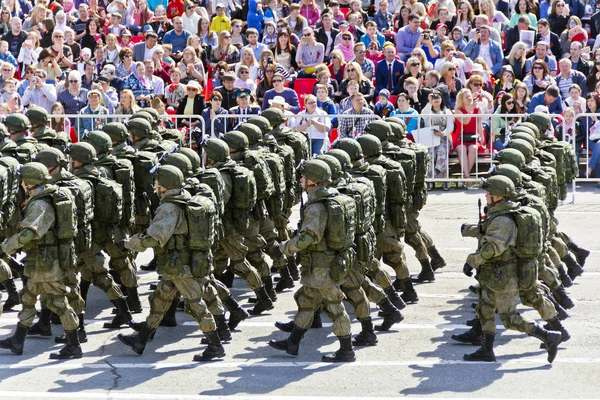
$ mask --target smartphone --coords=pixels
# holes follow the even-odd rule
[[[33,44],[32,40],[26,39],[28,40],[25,40],[24,44],[27,45],[31,45]]]

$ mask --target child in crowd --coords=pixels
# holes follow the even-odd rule
[[[359,85],[357,81],[351,80],[348,84],[347,86],[348,96],[340,101],[340,105],[339,109],[340,113],[344,113],[343,112],[352,108],[352,104],[350,98],[355,94],[359,92]]]
[[[163,43],[162,46],[164,51],[164,55],[162,61],[168,64],[172,67],[174,67],[176,63],[175,62],[173,58],[171,57],[172,53],[172,48],[173,50],[172,44],[168,43]]]
[[[91,58],[92,53],[90,48],[85,48],[81,49],[81,59],[77,64],[77,69],[79,72],[81,76],[85,75],[85,65]]]
[[[273,47],[275,44],[277,40],[277,29],[275,23],[271,21],[265,23],[265,28],[263,32],[263,36],[262,43],[268,46],[269,47]]]
[[[390,92],[386,89],[382,89],[379,93],[378,97],[378,101],[375,105],[374,109],[374,113],[380,117],[385,118],[391,115],[391,113],[395,110],[393,105],[389,102]]]
[[[16,59],[15,58],[9,51],[9,43],[6,41],[0,41],[0,61],[3,62],[8,62],[12,64],[17,68],[18,68],[18,64]]]

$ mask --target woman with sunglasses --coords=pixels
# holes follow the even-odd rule
[[[248,66],[242,65],[237,69],[236,76],[237,77],[234,83],[235,89],[245,89],[249,90],[251,95],[254,96],[256,92],[257,85],[256,83],[256,79],[252,79],[250,76],[250,70]]]
[[[331,77],[338,83],[338,88],[344,78],[344,75],[346,67],[346,61],[343,54],[340,50],[333,50],[330,54],[330,61],[328,67],[329,72]]]
[[[239,50],[248,44],[245,34],[242,34],[243,23],[240,19],[235,19],[231,21],[231,43]]]
[[[121,61],[116,67],[116,76],[123,79],[130,75],[135,67],[133,60],[133,51],[130,49],[125,47],[120,50],[119,54],[119,58]]]
[[[273,89],[273,79],[274,75],[277,71],[277,66],[272,63],[267,65],[264,69],[264,77],[260,81],[257,86],[256,91],[256,97],[258,104],[263,104],[264,96],[267,91]]]
[[[404,71],[404,75],[400,78],[398,83],[399,93],[406,93],[405,85],[404,84],[407,78],[413,77],[422,84],[424,74],[421,70],[421,64],[419,60],[415,57],[410,57],[406,63],[406,67]]]
[[[494,87],[494,96],[496,96],[502,91],[509,93],[514,94],[514,86],[520,81],[516,79],[514,71],[510,65],[504,65],[501,70],[500,75],[500,79],[496,80]]]
[[[447,62],[443,62],[441,69],[441,75],[440,84],[445,84],[448,88],[448,93],[450,98],[450,102],[449,107],[453,107],[455,106],[458,93],[463,89],[463,85],[461,81],[456,78],[456,67],[453,63]]]
[[[551,76],[547,66],[545,62],[541,60],[537,60],[533,62],[531,71],[530,75],[526,76],[523,82],[527,85],[528,90],[531,96],[532,96],[540,92],[545,91],[548,86],[552,85],[556,85],[555,78]]]
[[[229,31],[223,31],[219,33],[218,46],[212,49],[211,56],[209,62],[211,68],[215,69],[219,61],[224,61],[232,68],[239,60],[239,52],[238,48],[231,43],[232,36]]]
[[[568,24],[566,29],[562,33],[560,36],[561,51],[565,54],[566,53],[570,53],[570,49],[571,43],[576,42],[580,43],[582,47],[586,46],[588,39],[588,32],[582,27],[582,23],[580,19],[576,16],[571,16],[568,20]]]
[[[218,115],[224,115],[228,114],[227,110],[222,107],[223,96],[219,92],[213,91],[209,97],[209,106],[204,109],[201,114],[205,124],[205,130],[211,138],[216,138],[220,139],[225,134],[226,130],[225,126],[226,120],[225,118],[214,118]],[[214,132],[212,129],[213,125],[211,121],[215,120],[214,126]]]
[[[366,104],[370,104],[372,102],[374,94],[374,87],[371,80],[364,77],[362,70],[360,66],[357,62],[353,61],[347,64],[345,78],[342,82],[340,86],[341,97],[344,98],[349,95],[347,88],[350,81],[355,80],[359,85],[359,93],[363,94]]]
[[[354,40],[352,34],[347,32],[342,34],[340,42],[334,47],[334,51],[338,51],[342,53],[343,58],[346,62],[353,61],[355,57],[354,52]],[[331,59],[331,53],[330,56]]]
[[[312,28],[305,28],[303,32],[302,40],[297,50],[296,61],[300,70],[297,77],[301,78],[314,77],[315,67],[322,63],[324,59],[324,44],[316,42]]]
[[[569,16],[569,10],[566,5],[564,0],[555,0],[552,4],[550,12],[547,17],[547,19],[550,24],[551,31],[559,34],[563,32],[567,27],[568,20]]]
[[[0,12],[0,35],[4,35],[6,33],[10,31],[10,23],[11,15],[7,8],[3,8]]]
[[[437,90],[433,90],[428,96],[428,103],[421,112],[423,124],[424,128],[433,127],[440,127],[432,132],[435,136],[440,137],[440,145],[429,148],[429,164],[427,172],[427,176],[437,179],[448,179],[448,170],[447,157],[449,145],[449,139],[454,129],[454,117],[452,111],[444,103],[442,94]],[[444,182],[443,187],[445,191],[449,190],[449,186],[448,182]],[[433,189],[433,184],[429,182],[428,187],[429,190]]]
[[[64,33],[58,31],[54,31],[52,37],[53,45],[49,48],[59,66],[60,66],[61,70],[65,71],[69,69],[73,66],[73,55],[70,47],[64,44]]]
[[[517,112],[514,99],[512,94],[506,93],[501,98],[500,108],[499,106],[494,114],[500,116],[493,116],[491,120],[491,128],[493,140],[493,148],[498,151],[503,150],[508,142],[510,135],[510,130],[512,126],[520,121],[520,118],[516,117],[507,117],[499,115],[501,114],[517,114]]]
[[[196,81],[192,80],[185,87],[187,96],[182,99],[177,109],[177,115],[201,115],[205,107],[205,102],[204,97],[201,93],[201,86]],[[201,125],[200,119],[196,118],[182,118],[178,120],[179,126],[184,126],[191,129]]]

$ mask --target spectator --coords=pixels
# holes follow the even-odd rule
[[[218,92],[213,92],[209,97],[209,106],[203,110],[201,114],[205,124],[205,130],[211,138],[221,138],[226,132],[226,118],[214,118],[218,115],[227,115],[228,111],[222,107],[223,96]],[[214,121],[214,131],[213,128],[213,119]]]
[[[447,36],[449,31],[447,26],[444,24],[439,23],[435,28],[435,30],[431,30],[432,33],[435,32],[435,34],[432,39],[432,45],[435,47],[439,47],[444,41],[449,40],[449,36]]]
[[[105,106],[108,110],[110,114],[114,114],[115,110],[119,103],[119,97],[117,92],[115,88],[110,86],[109,78],[102,76],[97,77],[93,88],[101,93],[101,99]]]
[[[258,72],[259,78],[261,80],[264,74],[263,71],[265,67],[269,64],[274,63],[275,58],[273,52],[269,49],[265,49],[262,53],[259,59],[259,68]],[[276,63],[276,72],[283,75],[286,81],[290,81],[291,79],[289,74],[284,66]],[[324,66],[324,64],[320,64],[318,65]]]
[[[283,76],[277,72],[273,77],[273,89],[269,90],[264,94],[262,106],[263,111],[269,107],[269,100],[273,99],[275,96],[279,96],[283,97],[286,102],[290,105],[290,112],[297,113],[300,109],[299,102],[297,93],[293,90],[289,88],[284,87],[283,82]]]
[[[329,149],[328,133],[331,128],[331,120],[327,117],[327,113],[317,107],[317,100],[314,95],[308,94],[305,98],[305,105],[306,109],[298,113],[289,123],[289,127],[298,131],[304,132],[309,139],[310,149],[310,154],[320,154]],[[323,116],[317,118],[311,116]]]
[[[555,32],[551,31],[550,24],[547,19],[540,19],[538,22],[538,32],[535,43],[537,44],[540,41],[546,42],[551,50],[552,54],[555,58],[561,58],[561,53],[559,37]]]
[[[366,58],[371,61],[374,65],[374,66],[378,64],[377,63],[385,58],[384,53],[384,52],[379,50],[378,43],[376,42],[372,42],[367,49]],[[399,59],[399,57],[395,56],[394,57],[394,58]],[[395,53],[395,49],[394,47],[394,51]]]
[[[483,77],[476,75],[472,75],[467,81],[465,87],[471,90],[474,100],[479,103],[479,108],[483,114],[490,114],[494,112],[494,100],[491,94],[483,89]],[[489,122],[489,117],[485,118],[481,121],[484,125]]]
[[[447,89],[447,92],[449,96],[449,105],[453,107],[456,105],[458,93],[463,89],[463,85],[461,81],[457,79],[455,75],[456,71],[456,67],[451,63],[447,62],[442,65],[440,83],[444,85]],[[472,95],[471,91],[469,94]]]
[[[132,91],[128,89],[125,89],[121,91],[119,99],[119,104],[115,110],[115,114],[120,115],[132,115],[141,109],[135,102],[135,98]]]
[[[264,15],[262,3],[258,0],[248,0],[248,12],[247,16],[248,28],[257,30],[257,34],[262,32],[262,22],[264,18]]]
[[[374,41],[378,42],[379,47],[383,47],[386,41],[384,36],[378,32],[377,24],[373,21],[367,21],[365,25],[366,32],[362,37],[361,35],[360,41],[368,47],[371,42]]]
[[[32,67],[39,69],[44,69],[47,75],[46,82],[52,84],[56,83],[56,80],[62,76],[62,71],[56,59],[50,51],[49,49],[43,49],[40,53],[38,59],[38,63]]]
[[[561,96],[566,99],[569,95],[569,90],[572,84],[578,84],[581,89],[584,96],[587,95],[587,90],[586,79],[585,75],[578,71],[572,69],[571,64],[571,60],[567,58],[560,59],[559,66],[560,73],[556,77],[556,84],[560,91]]]
[[[253,28],[249,28],[246,32],[246,37],[248,44],[241,49],[248,48],[253,51],[255,59],[259,59],[261,55],[264,50],[269,49],[266,45],[258,41],[259,35],[257,30]]]
[[[227,31],[223,31],[219,33],[218,46],[212,49],[212,52],[209,64],[212,68],[216,68],[218,61],[225,61],[232,68],[239,60],[239,51],[236,47],[231,44],[231,34]]]
[[[557,33],[562,33],[567,27],[568,20],[569,16],[569,9],[565,6],[565,2],[561,0],[558,0],[553,2],[550,13],[548,14],[547,19],[550,25],[551,31]]]
[[[457,94],[455,111],[456,117],[456,127],[453,133],[452,141],[453,147],[456,150],[464,179],[469,179],[471,170],[475,164],[479,145],[483,139],[480,134],[483,130],[481,118],[470,116],[464,117],[460,115],[471,115],[480,114],[480,110],[469,89],[463,89]],[[472,182],[467,182],[467,190],[473,189]]]
[[[341,53],[345,62],[352,61],[354,60],[354,41],[353,36],[348,32],[344,32],[346,33],[341,34],[341,39],[340,43],[336,45],[333,53],[338,54],[338,52],[342,52]]]
[[[249,77],[246,78],[252,79],[255,83],[258,77],[259,66],[254,56],[254,52],[249,48],[247,47],[242,49],[240,62],[237,63],[234,70],[237,76],[239,70],[243,65],[249,69]]]
[[[548,109],[548,113],[553,114],[559,114],[563,113],[562,98],[558,87],[554,85],[549,85],[544,92],[536,93],[531,99],[528,112],[531,113],[535,112],[537,106],[546,106]]]
[[[581,57],[583,45],[579,42],[573,42],[570,46],[570,57],[571,65],[573,70],[581,72],[585,76],[589,75],[593,68],[593,62],[585,60]]]
[[[438,127],[432,132],[435,136],[440,137],[440,145],[429,148],[429,156],[428,177],[438,179],[448,179],[448,155],[451,136],[454,129],[454,118],[451,110],[443,102],[443,96],[439,91],[433,90],[428,96],[429,101],[421,112],[422,116],[423,126],[427,128],[434,127]],[[449,190],[449,183],[444,181],[443,188],[445,191]],[[433,184],[428,182],[428,190],[433,189]]]
[[[191,33],[183,29],[183,21],[181,17],[177,17],[173,19],[173,24],[174,28],[166,33],[163,38],[163,44],[172,44],[172,52],[171,57],[176,61],[181,60],[183,52],[187,45],[188,38],[190,37]]]
[[[165,84],[162,78],[159,77],[154,74],[154,64],[153,60],[146,60],[144,63],[144,77],[148,83],[148,87],[149,86],[153,88],[154,97],[152,98],[157,98],[162,99],[164,96],[164,88]]]
[[[317,85],[322,85],[327,89],[328,95],[333,98],[342,96],[339,90],[339,86],[336,80],[331,80],[331,75],[329,69],[320,68],[317,74],[317,81],[313,88],[313,94],[317,96]]]
[[[564,98],[564,103],[565,109],[568,107],[574,110],[576,115],[583,113],[586,108],[586,101],[584,97],[582,97],[582,90],[578,84],[572,84],[568,91],[568,97]]]
[[[467,36],[469,40],[473,40],[476,33],[480,32],[482,26],[489,26],[490,39],[498,43],[503,43],[503,41],[499,31],[490,25],[489,24],[489,19],[487,15],[483,14],[480,14],[475,17],[475,24],[474,29],[470,29]]]
[[[399,118],[405,122],[406,126],[405,132],[409,140],[414,141],[412,134],[413,131],[418,128],[419,122],[419,118],[417,118],[418,112],[414,108],[410,107],[410,100],[409,96],[405,93],[400,93],[397,97],[397,106],[395,111],[390,115]],[[411,117],[405,117],[407,116],[413,116]]]
[[[468,43],[463,34],[462,28],[461,28],[457,26],[453,28],[450,34],[450,39],[455,49],[459,51],[463,51],[467,44]]]
[[[528,0],[518,0],[515,9],[515,13],[511,17],[509,24],[511,28],[517,25],[519,20],[521,16],[528,18],[530,22],[529,25],[532,28],[537,32],[537,18],[533,11],[534,11]]]
[[[210,20],[204,17],[200,17],[198,22],[198,26],[197,31],[202,45],[205,49],[210,48],[216,47],[218,43],[218,37],[216,33],[210,29]],[[232,32],[235,28],[236,24],[241,27],[240,23],[232,20]]]
[[[320,13],[319,8],[315,5],[314,0],[301,0],[300,14],[305,17],[308,22],[309,26],[314,29],[320,17]]]
[[[330,54],[336,44],[337,40],[336,39],[340,31],[333,27],[333,20],[331,14],[325,12],[321,17],[321,22],[322,26],[314,31],[316,38],[317,42],[324,44],[324,59],[326,62],[329,60]],[[348,33],[351,37],[353,36]]]
[[[528,92],[527,86],[523,83],[517,83],[515,86],[515,93],[514,97],[516,109],[516,113],[523,114],[527,113],[530,101],[529,90]]]
[[[27,38],[27,33],[22,30],[22,24],[21,20],[17,15],[11,19],[10,26],[10,30],[2,36],[1,40],[6,41],[9,45],[9,51],[15,59],[18,58],[19,53],[21,48],[23,44]]]
[[[512,67],[509,65],[504,65],[501,71],[500,78],[496,82],[494,88],[494,96],[496,96],[502,91],[509,93],[514,94],[514,89],[515,85],[519,82],[515,77]]]
[[[150,101],[154,96],[154,88],[151,82],[144,77],[145,69],[143,62],[136,62],[131,74],[125,80],[124,88],[132,91],[137,104],[141,107],[149,107]]]
[[[94,62],[93,62],[89,60],[84,62],[83,63],[83,74],[81,74],[82,80],[82,87],[88,90],[91,90],[92,83],[93,83],[96,77],[95,71],[95,67]]]
[[[596,86],[599,81],[600,83],[600,58],[596,58],[595,62],[594,60],[594,65],[590,73],[588,74],[586,82],[587,82],[587,86],[588,92],[592,92],[595,91]]]
[[[281,19],[277,22],[277,26],[278,32],[287,32],[289,36],[291,44],[295,46],[297,48],[300,41],[299,40],[298,36],[293,32],[291,27],[289,25],[288,21],[285,19]],[[301,37],[301,33],[300,31],[300,35]]]
[[[368,13],[362,8],[367,8],[371,5],[365,5],[365,7],[361,4],[361,0],[351,0],[350,3],[350,9],[349,13],[354,13],[360,16],[361,24],[364,23],[370,19]]]
[[[133,61],[133,51],[128,48],[123,48],[119,53],[119,58],[122,62],[116,66],[116,76],[121,79],[127,78],[132,72],[135,67],[135,63]]]
[[[481,56],[490,67],[494,76],[498,75],[502,66],[503,56],[501,44],[491,39],[491,28],[487,25],[483,25],[475,34],[472,40],[470,40],[465,48],[464,52],[469,58],[474,59]]]
[[[182,29],[194,35],[198,34],[198,27],[200,16],[196,11],[196,6],[193,2],[188,0],[184,4],[184,12],[181,16],[182,22]]]
[[[170,69],[170,77],[171,83],[165,89],[165,99],[167,106],[168,106],[176,110],[181,100],[185,95],[184,85],[180,83],[181,75],[180,69],[175,68]]]
[[[65,41],[65,43],[71,50],[73,57],[73,61],[78,60],[80,59],[81,47],[74,39],[75,35],[74,31],[70,28],[68,28],[63,32]]]
[[[566,107],[563,114],[564,118],[563,123],[556,127],[556,135],[558,140],[564,141],[573,144],[578,159],[586,137],[583,125],[580,121],[575,118],[576,114],[573,108],[569,107]]]
[[[154,64],[154,74],[162,79],[166,84],[170,84],[170,75],[171,65],[164,61],[164,54],[165,54],[163,46],[157,46],[153,54],[152,60]]]
[[[10,31],[10,27],[11,13],[6,8],[2,8],[0,11],[0,36]]]
[[[299,68],[298,77],[302,78],[305,77],[312,77],[315,71],[315,67],[324,62],[324,45],[315,41],[313,30],[310,28],[306,28],[303,32],[302,40],[297,50],[296,61]],[[302,0],[305,1],[313,1],[311,0]]]
[[[39,29],[45,18],[46,20],[48,10],[45,5],[36,3],[32,10],[28,13],[28,17],[24,21],[22,26],[24,31],[30,31],[34,29]]]
[[[412,14],[408,16],[409,25],[399,29],[395,36],[395,41],[397,52],[403,62],[409,58],[411,52],[417,45],[419,39],[423,31],[419,26],[420,20],[419,16],[415,14]]]
[[[374,15],[373,20],[376,22],[377,30],[384,34],[388,33],[392,33],[394,31],[393,24],[393,14],[389,10],[389,3],[385,0],[379,1],[379,11]]]
[[[295,75],[298,68],[296,61],[296,47],[291,44],[289,34],[287,31],[280,31],[277,35],[277,41],[274,47],[274,61],[285,69],[287,70],[288,74]]]
[[[315,89],[317,101],[317,106],[322,110],[326,112],[327,114],[332,115],[337,113],[337,107],[329,96],[329,91],[327,86],[320,84],[316,84]],[[331,123],[334,124],[334,121],[337,122],[334,118]]]
[[[177,64],[177,68],[180,70],[181,76],[181,82],[185,84],[192,80],[196,80],[201,85],[205,83],[205,74],[204,67],[201,61],[197,56],[195,51],[194,51],[193,47],[189,46],[183,50],[181,61]]]
[[[274,87],[272,82],[275,72],[276,74],[277,68],[275,64],[267,64],[264,70],[264,76],[257,85],[256,94],[257,104],[263,104],[264,98],[265,93],[270,90]]]
[[[504,149],[508,143],[512,126],[519,121],[519,117],[513,117],[495,116],[491,118],[491,127],[493,148],[498,151],[500,151]],[[501,98],[501,104],[494,114],[518,114],[515,105],[515,101],[513,95],[509,93],[504,93]]]
[[[275,22],[270,21],[265,23],[265,27],[263,33],[263,37],[261,41],[261,43],[265,44],[268,47],[273,47],[275,44],[277,40],[277,30]]]
[[[221,78],[222,82],[222,86],[216,87],[215,91],[219,92],[223,98],[222,107],[229,110],[236,105],[235,88],[234,82],[236,78],[233,74],[229,73],[225,73]]]
[[[4,86],[2,91],[2,95],[0,95],[0,103],[5,103],[9,101],[13,96],[15,93],[21,100],[21,96],[16,92],[16,85],[17,81],[14,77],[10,77],[3,82]]]
[[[348,138],[352,137],[355,138],[363,134],[366,126],[374,117],[373,111],[366,106],[366,102],[363,93],[355,93],[350,98],[350,100],[352,107],[343,112],[343,116],[339,120],[339,126],[338,130],[340,138]],[[355,115],[361,116],[364,115],[371,115],[372,117],[363,118],[351,117]]]
[[[463,52],[456,51],[456,50],[451,40],[444,41],[441,46],[441,56],[435,63],[434,69],[440,73],[444,63],[449,62],[456,66],[456,75],[464,86],[466,79],[466,74],[472,72],[473,63],[469,57],[468,59]]]
[[[80,139],[86,131],[88,132],[96,130],[102,130],[102,127],[109,121],[106,116],[110,115],[109,110],[105,107],[101,105],[101,93],[96,90],[92,90],[87,93],[88,105],[83,108],[79,113],[81,115],[89,115],[89,117],[79,118],[76,123],[78,136]],[[97,117],[91,117],[92,116],[99,116]]]
[[[409,17],[411,13],[411,11],[409,7],[405,5],[402,5],[398,13],[395,17],[394,22],[396,31],[400,30],[400,29],[409,25]]]
[[[111,33],[106,36],[106,46],[104,47],[104,51],[106,55],[106,62],[110,63],[114,65],[118,65],[121,61],[120,60],[119,55],[121,48],[118,44],[118,37],[114,34]]]
[[[360,65],[362,71],[365,78],[370,80],[373,79],[374,71],[375,67],[374,62],[367,58],[366,57],[366,46],[362,43],[358,43],[354,45],[354,61]]]
[[[184,1],[182,0],[169,0],[167,7],[167,17],[170,19],[182,15],[184,11]]]
[[[489,18],[489,24],[493,26],[497,24],[505,25],[510,22],[508,17],[501,11],[497,9],[496,2],[493,0],[479,0],[479,9],[481,14],[486,14]],[[503,2],[499,2],[502,3],[507,3]]]
[[[249,100],[251,99],[249,90],[236,87],[236,98],[237,106],[232,107],[229,111],[229,114],[236,115],[256,115],[260,114],[261,110],[260,106],[252,105]],[[247,122],[248,117],[232,117],[228,119],[228,125],[229,129],[235,129],[240,124]]]
[[[4,41],[0,41],[0,62],[8,62],[16,68],[14,69],[18,68],[18,64],[17,61],[8,50],[9,47],[8,42]]]
[[[344,55],[341,51],[336,49],[331,53],[328,68],[331,78],[337,82],[337,85],[339,88],[344,78],[345,78],[346,62]]]
[[[516,43],[521,41],[521,32],[525,32],[529,31],[535,36],[536,30],[530,27],[530,19],[526,16],[523,15],[518,18],[517,24],[514,27],[510,28],[506,34],[506,49],[504,54],[507,55],[512,51]]]
[[[155,48],[158,42],[158,35],[154,31],[150,30],[145,32],[144,36],[145,40],[141,42],[134,45],[133,52],[133,61],[143,61],[147,59],[151,59]]]
[[[531,69],[531,73],[525,77],[524,82],[527,86],[528,92],[532,95],[545,91],[550,85],[556,85],[556,81],[552,75],[551,75],[545,62],[541,60],[535,60],[532,65]]]
[[[295,35],[301,37],[305,28],[309,27],[308,22],[305,17],[300,14],[300,5],[296,3],[290,5],[290,15],[285,18],[285,19]]]
[[[386,89],[382,89],[379,93],[377,102],[374,107],[374,114],[382,118],[386,118],[390,116],[395,110],[394,105],[389,102],[390,92]]]
[[[255,95],[256,91],[257,84],[256,83],[256,79],[252,79],[250,76],[250,69],[246,66],[242,64],[237,70],[236,74],[237,78],[234,84],[236,88],[245,89],[253,96]]]
[[[216,7],[216,16],[212,17],[211,27],[211,31],[212,31],[218,34],[225,31],[229,32],[231,28],[231,21],[225,14],[225,7],[222,3],[218,3]]]
[[[61,117],[58,115],[64,115],[65,111],[63,105],[59,102],[55,102],[51,107],[49,113],[54,116],[50,120],[50,128],[55,130],[57,132],[64,132],[70,135],[71,133],[71,121],[67,118]],[[73,143],[77,142],[77,136],[71,136],[71,140]]]
[[[503,66],[507,66],[507,65],[512,67],[515,79],[522,81],[526,75],[525,71],[527,58],[526,57],[527,49],[527,45],[523,42],[518,41],[513,44],[509,52],[508,56],[503,59]]]
[[[462,0],[458,2],[458,6],[456,10],[456,21],[455,26],[460,27],[465,35],[466,36],[470,33],[475,21],[475,14],[472,7],[471,2]],[[488,22],[488,18],[486,15],[486,25]],[[452,14],[449,9],[449,16],[452,16]]]
[[[375,96],[377,96],[380,90],[385,88],[392,94],[398,94],[400,89],[398,84],[400,77],[404,75],[404,64],[396,59],[396,50],[393,45],[390,43],[385,45],[383,53],[386,59],[379,61],[376,65],[376,81]]]
[[[81,39],[81,48],[89,48],[93,53],[97,45],[98,46],[104,46],[104,43],[106,40],[105,34],[101,32],[101,28],[99,24],[98,20],[92,18],[88,20],[86,26],[84,35]]]
[[[419,60],[415,57],[410,57],[407,61],[405,70],[404,74],[400,79],[398,83],[399,93],[406,93],[405,82],[408,78],[414,78],[419,81],[422,81],[424,75],[421,71],[421,64]]]
[[[154,17],[150,18],[147,24],[153,31],[157,33],[158,36],[162,38],[165,33],[173,29],[171,19],[167,18],[167,11],[163,5],[158,5],[154,10]],[[144,26],[142,30],[146,27]]]
[[[120,22],[122,22],[122,15],[118,13],[112,13],[110,19],[110,24],[107,28],[107,32],[115,35],[119,38],[128,28]],[[141,30],[141,26],[135,23],[135,19],[136,15],[134,13],[134,25],[131,26],[132,30],[134,30],[137,35]]]
[[[587,44],[588,34],[586,30],[582,26],[581,20],[576,16],[571,16],[568,21],[568,27],[564,30],[560,36],[561,50],[563,54],[569,53],[571,44],[577,42],[581,43],[583,47]]]
[[[205,105],[204,96],[200,93],[201,89],[200,85],[196,81],[192,80],[186,86],[186,92],[187,96],[183,98],[179,104],[177,111],[178,116],[179,115],[191,116],[187,118],[179,118],[178,124],[186,127],[190,129],[197,127],[201,124],[200,118],[195,117],[201,115]]]
[[[344,13],[340,11],[340,5],[338,1],[336,0],[331,0],[329,3],[329,7],[333,20],[339,24],[341,24],[344,20],[345,22],[345,17]],[[380,6],[381,8],[381,4],[380,2]]]
[[[367,107],[373,101],[374,93],[374,88],[370,79],[365,78],[359,65],[355,62],[351,62],[346,65],[346,77],[340,86],[340,90],[343,97],[349,95],[347,91],[347,86],[350,81],[355,80],[359,85],[359,93],[363,95],[363,99],[366,103]]]
[[[12,79],[15,73],[15,67],[9,62],[2,62],[4,63],[0,63],[0,91],[4,88],[4,84],[8,79]]]

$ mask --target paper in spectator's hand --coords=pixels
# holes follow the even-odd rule
[[[432,126],[430,127],[416,129],[412,131],[412,135],[415,141],[416,142],[426,146],[429,148],[439,146],[441,142],[441,138],[433,133],[437,130],[437,132],[441,130],[440,126]]]

